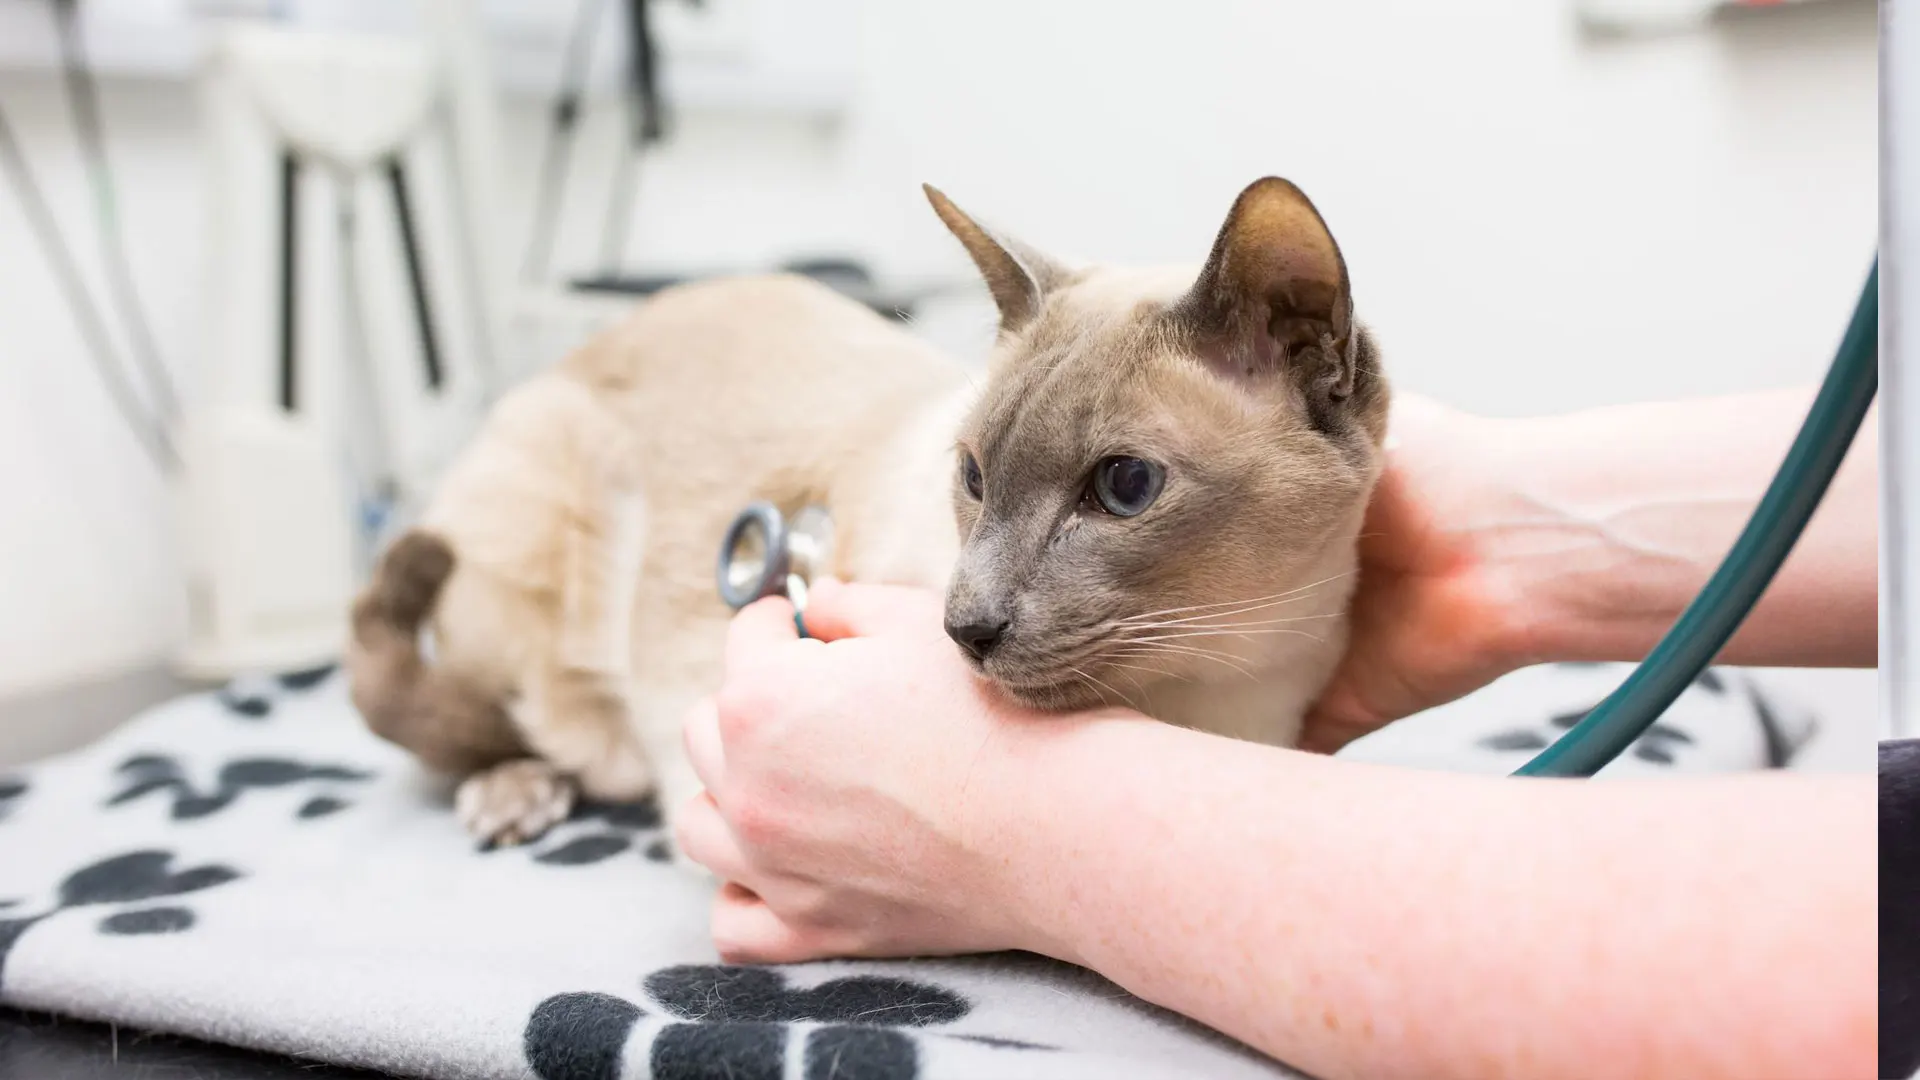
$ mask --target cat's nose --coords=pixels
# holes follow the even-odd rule
[[[984,661],[999,642],[1009,625],[1009,620],[989,617],[983,620],[959,622],[948,620],[945,625],[946,631],[951,638],[977,660]]]

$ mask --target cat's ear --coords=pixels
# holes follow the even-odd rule
[[[1334,401],[1351,394],[1355,377],[1351,294],[1346,266],[1332,235],[1314,206],[1294,184],[1274,176],[1255,181],[1238,196],[1191,291],[1172,309],[1176,318],[1190,331],[1203,358],[1241,377],[1285,372]]]
[[[962,244],[984,278],[999,313],[1002,333],[1016,332],[1036,315],[1047,292],[1065,282],[1066,270],[1050,258],[1010,238],[994,234],[966,214],[935,187],[923,184],[923,189],[936,214]]]

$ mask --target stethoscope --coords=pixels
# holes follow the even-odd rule
[[[800,509],[789,522],[774,504],[758,500],[741,511],[730,525],[720,546],[716,577],[721,599],[735,611],[767,596],[784,595],[795,605],[794,625],[802,637],[808,636],[803,617],[809,584],[816,575],[828,572],[832,550],[832,522],[826,509],[813,504]]]

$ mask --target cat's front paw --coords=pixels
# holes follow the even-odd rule
[[[574,782],[542,759],[526,758],[510,761],[466,778],[456,791],[454,805],[456,815],[470,835],[490,846],[511,846],[536,839],[571,814],[577,793]]]

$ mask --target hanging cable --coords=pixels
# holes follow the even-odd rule
[[[538,282],[547,273],[574,135],[580,117],[585,85],[591,68],[593,35],[606,8],[606,0],[579,0],[571,41],[564,59],[559,89],[547,137],[523,277],[528,282]]]
[[[83,276],[17,140],[4,108],[0,108],[0,170],[5,172],[78,325],[88,355],[118,412],[132,433],[163,473],[172,471],[179,461],[164,424],[147,414],[134,387],[113,354],[113,347],[100,312],[88,294]]]
[[[127,332],[136,366],[145,380],[161,422],[170,422],[178,413],[178,398],[135,286],[118,215],[115,188],[106,152],[106,141],[96,82],[86,56],[76,0],[52,0],[65,78],[78,139],[86,159],[87,170],[94,192],[98,237],[109,298]]]
[[[641,146],[637,143],[623,147],[609,188],[607,205],[603,217],[599,257],[600,273],[607,278],[617,277],[621,270],[630,233]],[[630,99],[625,105],[631,121],[637,106]]]
[[[664,139],[666,124],[659,82],[659,58],[648,0],[626,0],[624,7],[629,48],[625,108],[628,125],[628,142],[617,166],[601,231],[601,273],[610,278],[618,276],[631,230],[638,162],[649,146]]]

